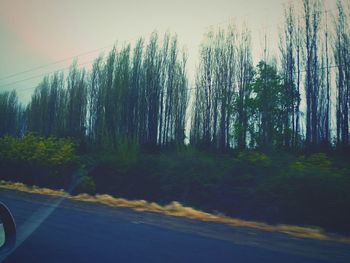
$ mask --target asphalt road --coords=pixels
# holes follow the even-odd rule
[[[305,262],[309,263],[320,262],[350,262],[350,245],[343,244],[334,242],[295,238],[281,233],[273,233],[244,228],[233,227],[215,223],[209,223],[183,218],[166,216],[154,213],[142,213],[123,208],[113,208],[108,206],[34,194],[30,194],[16,191],[0,189],[0,200],[6,204],[12,212],[16,222],[18,234],[16,249],[8,255],[2,255],[3,262],[163,262],[260,262],[294,262]]]

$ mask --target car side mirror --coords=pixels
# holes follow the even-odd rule
[[[5,204],[4,204],[0,202],[0,251],[11,249],[15,246],[16,240],[16,226],[12,215],[10,211]]]

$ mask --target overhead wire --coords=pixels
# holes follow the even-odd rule
[[[59,60],[43,65],[12,74],[1,78],[0,77],[0,81],[12,78],[16,76],[22,75],[26,73],[32,72],[40,69],[47,68],[47,67],[78,58],[90,54],[96,53],[96,52],[105,50],[109,47],[112,47],[116,45],[116,43],[108,45],[107,45],[103,47],[95,49],[75,55]],[[7,83],[3,84],[0,84],[0,88],[7,87],[18,83],[36,78],[50,74],[54,73],[58,71],[67,69],[70,67],[62,67],[64,68],[60,68],[43,73],[37,75]],[[152,32],[145,34],[142,36],[130,38],[124,41],[125,42],[129,42],[134,40],[140,38],[148,36],[152,34]],[[87,62],[83,64],[88,64],[88,63],[93,61],[96,59],[94,59]]]
[[[92,50],[85,52],[59,60],[55,61],[51,63],[32,68],[21,72],[19,72],[0,78],[0,82],[2,80],[8,79],[34,71],[45,68],[49,66],[54,65],[77,58],[83,56],[90,54],[96,53],[98,51],[104,50],[116,44],[111,44],[103,47]],[[18,80],[8,83],[0,85],[0,88],[8,87],[25,81],[49,75],[58,71],[65,70],[70,68],[71,66],[57,69],[26,78]],[[257,32],[261,33],[261,29],[266,29],[277,26],[280,24],[285,23],[281,21],[280,23],[272,25],[260,27],[261,28],[255,28],[252,30],[246,30],[248,31],[241,34],[250,34],[253,32]],[[233,17],[229,17],[231,18],[225,20],[218,23],[203,27],[204,28],[208,29],[215,26],[222,25],[233,20]],[[36,88],[36,86],[32,87],[26,88],[20,88],[14,89],[17,91],[21,91],[28,90]],[[324,10],[318,12],[320,13],[327,13],[333,11],[334,9]],[[95,59],[79,64],[79,66],[88,64],[94,61]],[[126,42],[134,40],[140,37],[135,37],[124,41]],[[292,1],[287,1],[284,3],[292,3],[298,1],[296,0]],[[140,36],[143,37],[150,35],[153,32]],[[245,17],[251,15],[248,13],[243,16]],[[299,17],[304,17],[303,15]],[[298,18],[299,16],[295,17]]]
[[[10,79],[19,75],[23,75],[23,74],[27,73],[41,69],[45,68],[68,61],[73,59],[90,54],[96,53],[96,52],[107,49],[109,47],[113,46],[113,43],[112,45],[108,45],[103,47],[92,50],[68,57],[55,61],[54,62],[42,65],[32,68],[22,71],[5,76],[0,78],[0,81],[7,80],[5,79]]]

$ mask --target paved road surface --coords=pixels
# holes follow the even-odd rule
[[[341,244],[333,242],[294,238],[284,234],[267,232],[244,228],[231,227],[222,224],[201,222],[184,218],[173,217],[152,213],[140,213],[124,208],[114,208],[99,204],[67,200],[59,198],[0,189],[0,200],[10,208],[16,221],[18,233],[17,248],[5,258],[3,262],[160,262],[245,262],[294,263],[303,262],[307,263],[322,262],[350,262],[350,245]]]

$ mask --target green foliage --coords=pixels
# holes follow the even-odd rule
[[[45,164],[54,166],[66,164],[70,163],[76,160],[77,157],[74,155],[75,146],[73,142],[67,139],[51,137],[47,138],[36,136],[31,133],[29,133],[20,138],[17,138],[9,136],[5,136],[0,139],[0,160],[5,161],[18,162],[25,162]]]
[[[23,106],[19,103],[17,94],[15,90],[11,92],[0,92],[0,136],[6,135],[10,135],[17,136],[20,132],[24,114],[23,113]]]
[[[257,67],[254,78],[251,84],[252,95],[246,106],[250,108],[251,116],[250,114],[251,124],[251,137],[257,146],[264,148],[265,150],[269,150],[273,146],[277,146],[281,145],[284,130],[282,129],[283,125],[283,119],[286,101],[288,101],[288,95],[283,92],[283,85],[281,77],[278,73],[276,67],[268,64],[264,61],[260,61]]]
[[[162,151],[155,154],[139,153],[136,162],[126,162],[125,158],[128,154],[106,154],[95,159],[95,167],[87,174],[92,177],[96,186],[96,192],[109,194],[132,199],[142,199],[164,203],[175,200],[194,207],[209,211],[219,211],[228,215],[237,216],[248,219],[261,220],[273,223],[282,223],[316,225],[332,230],[350,231],[347,223],[350,218],[349,212],[350,194],[350,187],[349,166],[340,161],[338,156],[331,158],[321,152],[308,156],[297,156],[283,152],[274,152],[268,155],[257,151],[241,151],[234,159],[232,155],[214,154],[200,151],[188,147],[180,151]],[[126,146],[122,152],[128,151]]]
[[[334,176],[337,174],[337,170],[332,167],[332,161],[328,158],[326,154],[322,153],[316,153],[307,157],[303,156],[300,157],[295,161],[290,164],[289,167],[288,173],[292,176],[297,176],[295,175],[304,176],[310,175],[325,176]]]
[[[119,143],[117,148],[116,155],[116,159],[122,164],[126,165],[130,164],[134,164],[138,159],[139,157],[140,149],[138,143],[130,143],[126,141],[122,142],[124,143]]]
[[[157,168],[156,172],[159,174],[160,195],[169,200],[175,198],[180,201],[191,205],[196,204],[205,203],[209,204],[213,201],[212,197],[218,184],[225,173],[227,173],[232,165],[231,160],[225,156],[216,156],[200,152],[194,151],[191,149],[187,149],[181,152],[164,154],[157,156],[153,156],[154,160],[157,164]],[[220,166],[220,170],[216,168]]]
[[[244,150],[246,151],[241,151],[238,155],[238,159],[242,161],[245,161],[255,165],[259,165],[268,166],[270,163],[270,158],[265,154],[261,152],[249,150]]]
[[[332,164],[331,160],[329,159],[325,153],[314,153],[316,154],[312,154],[308,159],[308,163],[318,168],[319,169],[324,169],[328,170],[331,168]]]
[[[96,191],[96,185],[93,178],[90,176],[83,176],[80,181],[77,187],[77,192],[92,194],[94,194]]]
[[[75,143],[68,139],[51,137],[45,138],[29,133],[20,138],[16,138],[8,136],[0,137],[0,160],[1,178],[7,180],[23,182],[27,184],[56,188],[63,188],[68,187],[73,181],[77,170],[79,166],[79,160],[75,153]]]
[[[176,200],[188,205],[208,211],[217,211],[230,215],[250,219],[267,221],[273,223],[283,223],[317,225],[330,230],[350,231],[348,226],[350,206],[350,165],[343,156],[330,157],[323,153],[317,153],[307,156],[297,156],[283,152],[275,152],[268,155],[258,151],[240,151],[236,158],[229,154],[217,154],[199,151],[188,146],[179,151],[169,150],[149,153],[139,150],[137,144],[122,144],[115,152],[102,152],[92,155],[87,155],[79,157],[80,167],[77,166],[77,158],[74,154],[74,143],[68,139],[44,138],[28,134],[22,138],[4,137],[0,139],[0,169],[9,175],[5,180],[18,180],[26,183],[59,188],[78,179],[78,184],[73,193],[106,193],[130,199],[142,199],[164,203]],[[19,167],[24,168],[16,173],[20,176],[15,177],[13,172]]]

